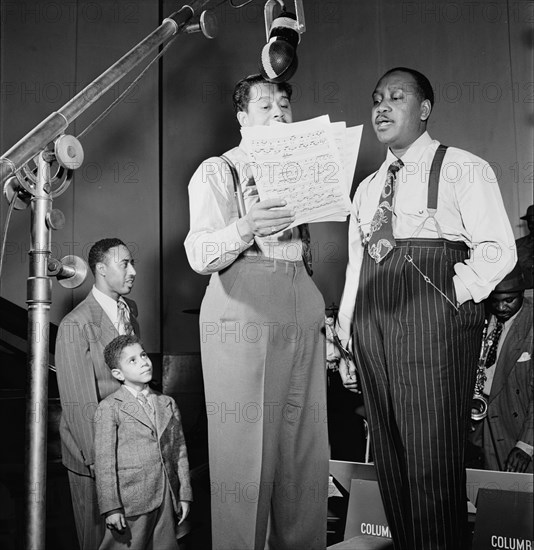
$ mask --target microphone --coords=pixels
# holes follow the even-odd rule
[[[263,48],[261,54],[260,73],[268,82],[279,83],[289,80],[296,72],[298,65],[298,60],[296,52],[296,48],[300,40],[300,36],[305,30],[302,0],[295,0],[295,7],[296,15],[287,11],[283,0],[268,0],[264,8],[267,43]],[[277,1],[281,8],[280,14],[273,20],[274,8]]]
[[[48,275],[55,276],[62,287],[70,289],[79,287],[84,281],[88,272],[88,267],[86,263],[82,258],[72,255],[67,255],[60,260],[53,258],[49,258],[47,267]]]

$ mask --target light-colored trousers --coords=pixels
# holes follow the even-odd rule
[[[324,300],[301,262],[287,262],[247,256],[238,259],[228,268],[212,276],[201,307],[200,322],[202,360],[208,418],[212,517],[212,546],[214,550],[320,550],[326,549],[328,461],[324,327]]]
[[[160,506],[151,512],[135,516],[126,517],[126,528],[121,535],[114,530],[106,530],[99,550],[178,550],[178,544],[176,538],[176,522],[173,505],[171,491],[166,479],[166,485],[164,498]]]

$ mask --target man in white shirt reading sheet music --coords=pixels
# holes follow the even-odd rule
[[[349,233],[349,256],[344,293],[340,306],[338,332],[342,343],[347,345],[352,335],[356,361],[360,374],[374,460],[389,527],[397,550],[460,550],[467,527],[464,451],[484,314],[482,302],[516,262],[514,239],[494,173],[487,162],[465,151],[450,146],[445,151],[425,130],[434,102],[432,86],[424,75],[411,69],[399,68],[387,72],[379,81],[373,93],[372,122],[378,140],[388,146],[386,159],[378,171],[360,183],[353,200],[357,216],[351,217]],[[340,370],[345,386],[352,390],[355,385],[355,367],[340,361]]]
[[[283,199],[259,200],[255,182],[250,171],[251,162],[242,144],[225,153],[225,158],[213,157],[203,162],[192,177],[189,187],[190,205],[190,230],[185,242],[188,259],[194,271],[211,276],[200,311],[201,351],[208,418],[213,549],[288,550],[324,550],[326,546],[328,468],[324,334],[324,299],[309,275],[309,233],[306,225],[287,229],[296,218]],[[233,97],[237,118],[241,126],[262,126],[275,122],[292,122],[290,85],[267,83],[260,75],[254,75],[237,82]]]

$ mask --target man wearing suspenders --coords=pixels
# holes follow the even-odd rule
[[[284,201],[273,199],[260,200],[247,152],[241,144],[220,156],[203,161],[192,177],[189,186],[190,208],[190,230],[184,244],[191,267],[200,274],[211,275],[200,311],[201,352],[208,423],[212,541],[212,550],[324,550],[326,543],[328,478],[328,445],[326,415],[326,383],[323,297],[310,276],[309,233],[307,225],[289,228],[295,217]],[[256,126],[292,122],[290,83],[269,83],[260,75],[252,75],[236,83],[233,99],[237,120],[241,126]]]
[[[411,69],[395,68],[383,75],[373,92],[372,123],[379,142],[389,146],[385,161],[376,173],[362,181],[353,199],[357,216],[351,218],[349,232],[349,258],[337,329],[342,343],[353,348],[361,380],[373,454],[384,507],[396,550],[459,550],[464,543],[467,521],[464,453],[477,358],[484,317],[482,302],[512,268],[516,260],[514,238],[494,173],[487,162],[461,149],[440,146],[425,130],[434,100],[431,84],[424,75]],[[347,389],[356,388],[355,366],[340,360],[340,373]]]

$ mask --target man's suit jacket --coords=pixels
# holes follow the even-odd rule
[[[64,317],[59,326],[55,351],[55,363],[62,410],[60,425],[63,464],[70,470],[82,475],[90,475],[89,465],[94,464],[94,426],[93,417],[99,402],[119,388],[120,384],[111,374],[109,367],[105,364],[103,351],[106,345],[118,335],[117,330],[94,297],[91,291],[86,298],[74,309]],[[139,326],[137,322],[137,307],[134,301],[125,298],[130,309],[132,325],[135,333],[139,336]]]
[[[522,307],[509,331],[498,356],[495,372],[488,403],[488,415],[484,422],[483,438],[484,442],[485,468],[499,471],[503,466],[509,453],[519,440],[533,446],[534,418],[534,386],[532,353],[533,355],[533,305],[531,299],[525,298]],[[528,471],[533,472],[533,464],[531,460]]]
[[[156,428],[139,402],[128,389],[122,387],[101,402],[95,416],[95,471],[100,514],[122,508],[127,517],[148,513],[158,508],[163,502],[167,481],[171,489],[175,512],[179,512],[178,500],[192,501],[187,453],[179,411],[175,402],[171,397],[156,392],[152,394],[156,418]]]

